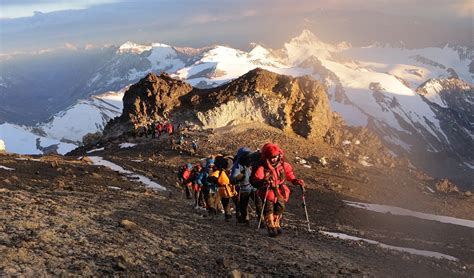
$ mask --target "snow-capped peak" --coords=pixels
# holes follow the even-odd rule
[[[257,44],[249,53],[250,55],[251,56],[256,59],[266,58],[270,53],[269,51],[260,45]]]
[[[326,43],[321,40],[315,35],[310,31],[306,29],[304,29],[300,35],[292,39],[291,39],[289,44],[296,45],[301,46],[299,47],[306,46],[310,46],[317,49],[324,49],[330,51],[336,51],[337,49],[338,48],[330,44]]]
[[[139,54],[143,52],[151,50],[153,46],[144,45],[140,45],[130,41],[128,41],[121,45],[117,51],[119,53],[134,53]]]
[[[338,47],[324,42],[319,39],[309,30],[305,29],[300,35],[292,39],[291,39],[289,43],[285,43],[284,47],[286,50],[288,57],[288,62],[293,65],[299,64],[307,59],[312,56],[325,59],[331,57],[331,53],[338,51]]]
[[[155,48],[171,48],[171,46],[166,44],[160,43],[152,43],[152,47]]]

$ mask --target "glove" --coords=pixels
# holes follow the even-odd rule
[[[270,185],[270,187],[273,183],[274,179],[273,180],[273,175],[271,173],[267,172],[265,175],[264,179],[262,180],[264,180],[264,184],[266,185]]]
[[[306,192],[305,188],[305,184],[303,180],[301,179],[295,179],[292,181],[293,185],[297,185],[300,186],[301,189],[304,194]]]

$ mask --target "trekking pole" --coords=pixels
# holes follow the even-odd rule
[[[269,183],[266,188],[264,200],[262,208],[260,214],[259,221],[258,225],[257,230],[259,230],[263,216],[264,209],[266,204],[268,192],[269,187]]]
[[[303,205],[305,212],[306,219],[308,228],[308,232],[312,232],[315,231],[310,228],[310,223],[307,210],[307,206],[306,205],[304,191],[302,194]]]

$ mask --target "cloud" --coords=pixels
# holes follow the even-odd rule
[[[78,49],[74,44],[70,43],[65,43],[64,46],[64,48],[72,50],[76,50]]]
[[[65,43],[71,43],[81,48],[88,44],[100,45],[113,44],[117,45],[129,40],[139,43],[161,42],[174,45],[200,47],[212,44],[226,44],[242,48],[247,47],[249,42],[259,42],[271,47],[280,47],[288,39],[298,34],[305,28],[312,31],[323,40],[330,42],[350,41],[355,45],[366,45],[377,41],[384,42],[403,41],[412,46],[432,46],[449,43],[465,44],[470,37],[471,23],[468,19],[472,6],[468,0],[365,0],[362,6],[359,1],[347,0],[244,0],[237,1],[195,0],[141,0],[129,1],[107,0],[89,1],[83,0],[63,1],[41,0],[19,0],[11,1],[1,0],[0,18],[8,7],[19,6],[23,8],[38,4],[43,8],[53,4],[57,10],[64,3],[91,6],[80,10],[71,10],[40,14],[29,17],[1,20],[0,37],[0,53],[9,53],[15,51],[35,51],[43,49],[64,47]]]
[[[454,10],[456,11],[459,16],[464,17],[471,17],[471,19],[474,15],[474,2],[471,0],[464,0],[459,3],[455,3],[453,6]]]
[[[32,16],[37,12],[47,13],[52,12],[74,9],[85,9],[94,6],[98,5],[114,3],[120,2],[123,0],[70,0],[66,1],[42,0],[35,1],[37,0],[1,0],[0,18],[12,18],[27,17]]]
[[[250,10],[239,11],[241,12],[235,12],[227,14],[222,14],[216,15],[218,14],[204,13],[194,16],[193,15],[189,21],[190,24],[204,24],[216,22],[225,22],[235,20],[239,20],[243,19],[247,17],[251,17],[258,16],[258,12],[255,10],[248,9]]]

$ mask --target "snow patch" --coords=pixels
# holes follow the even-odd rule
[[[22,157],[18,157],[20,158],[15,158],[16,160],[21,161],[41,161],[40,159],[28,158]]]
[[[471,228],[474,228],[474,221],[470,220],[456,218],[452,217],[436,215],[414,211],[398,207],[391,206],[385,205],[356,202],[348,201],[344,200],[345,203],[350,206],[353,207],[381,213],[389,213],[395,215],[416,217],[417,218],[445,223],[463,226]]]
[[[122,148],[130,148],[135,146],[138,144],[132,143],[123,143],[119,144],[119,147]]]
[[[422,256],[431,257],[439,259],[446,259],[454,261],[458,261],[459,259],[455,257],[437,252],[417,249],[405,247],[401,247],[390,245],[385,244],[377,241],[358,237],[347,235],[348,234],[329,232],[325,231],[321,231],[322,234],[341,239],[346,240],[358,241],[362,241],[366,242],[370,244],[374,244],[386,249],[394,250]]]
[[[108,168],[118,172],[126,175],[129,179],[136,180],[153,189],[159,190],[166,191],[166,188],[159,184],[150,180],[149,178],[132,172],[133,171],[126,170],[120,166],[109,161],[105,160],[101,157],[97,156],[91,156],[89,157],[95,166],[104,166]]]
[[[10,171],[14,171],[15,169],[14,168],[10,168],[5,166],[0,165],[0,169],[2,169]]]
[[[120,53],[132,53],[139,54],[143,52],[148,51],[152,49],[152,46],[142,45],[137,44],[130,41],[128,41],[126,42],[120,46],[117,52]]]
[[[474,169],[474,163],[468,162],[464,162],[464,165],[470,168],[470,169]]]
[[[101,148],[93,149],[86,152],[87,153],[91,153],[99,151],[103,151],[104,149],[104,147]]]
[[[427,100],[433,103],[435,103],[441,107],[445,108],[449,108],[439,94],[442,89],[443,91],[443,86],[438,82],[434,80],[432,80],[428,82],[422,87],[426,90],[426,94],[423,95]]]

